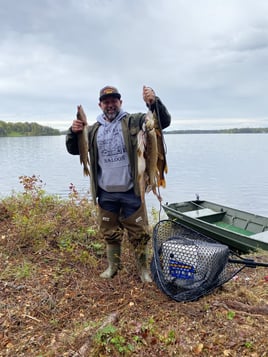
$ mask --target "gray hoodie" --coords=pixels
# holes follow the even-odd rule
[[[97,133],[97,144],[99,156],[98,164],[99,168],[98,173],[98,183],[99,187],[108,192],[125,192],[133,187],[133,181],[131,175],[131,170],[129,160],[124,141],[121,122],[122,118],[128,114],[122,110],[121,110],[116,118],[111,122],[106,121],[104,115],[102,114],[97,117],[97,121],[101,124]]]

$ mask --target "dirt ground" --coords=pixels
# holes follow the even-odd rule
[[[0,287],[0,356],[28,356],[127,356],[243,356],[262,357],[267,356],[268,316],[268,268],[245,269],[225,285],[197,301],[179,303],[169,298],[153,283],[146,285],[140,282],[136,272],[133,256],[127,244],[124,245],[122,270],[111,280],[103,280],[98,276],[106,266],[106,259],[104,254],[90,261],[90,255],[85,257],[84,262],[76,259],[78,252],[69,252],[51,244],[46,248],[35,254],[28,246],[15,253],[7,249],[12,232],[3,221],[0,225],[1,256],[0,265],[1,272]],[[268,262],[268,252],[260,252],[254,255],[254,260]]]

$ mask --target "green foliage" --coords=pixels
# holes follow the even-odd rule
[[[34,272],[35,269],[33,264],[27,261],[23,261],[22,263],[12,267],[6,266],[6,267],[2,272],[1,270],[0,275],[1,279],[13,278],[16,280],[23,280],[29,277],[31,277]]]
[[[229,320],[233,320],[234,316],[235,318],[236,313],[233,311],[228,311],[227,314],[227,319]]]
[[[18,269],[15,273],[16,278],[21,279],[23,279],[29,277],[31,275],[33,266],[30,263],[24,262],[24,264],[18,267]]]
[[[246,341],[248,342],[244,342],[246,343],[244,344],[246,348],[251,349],[252,349],[253,345],[253,343],[249,341]]]
[[[42,180],[37,176],[21,176],[19,179],[25,191],[15,194],[0,201],[0,213],[4,212],[5,217],[9,217],[14,229],[17,233],[15,238],[9,240],[9,244],[13,246],[14,254],[18,249],[29,248],[37,252],[45,249],[50,245],[74,255],[74,259],[81,261],[84,264],[96,264],[95,258],[90,255],[98,255],[103,248],[98,238],[95,208],[91,202],[85,197],[79,197],[74,186],[70,185],[70,193],[69,198],[64,200],[55,195],[50,195],[46,194]]]
[[[36,123],[20,122],[14,122],[16,123],[0,121],[0,137],[13,136],[15,137],[20,136],[37,136],[56,135],[60,135],[60,131],[47,126],[42,126]]]
[[[134,346],[126,341],[125,337],[124,337],[119,333],[117,328],[113,325],[109,324],[97,332],[95,337],[94,340],[96,347],[95,349],[97,349],[99,353],[113,353],[113,352],[125,355],[129,354],[134,351]]]
[[[159,340],[165,344],[165,345],[169,345],[175,342],[176,340],[176,334],[174,330],[169,330],[171,331],[168,331],[166,335],[161,335],[159,336]]]
[[[147,321],[143,324],[142,329],[144,331],[152,331],[154,330],[155,322],[153,317],[150,317],[148,321]]]

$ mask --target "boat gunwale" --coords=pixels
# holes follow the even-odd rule
[[[168,207],[172,205],[176,205],[183,204],[187,205],[188,204],[198,205],[197,202],[201,202],[200,203],[204,202],[212,205],[216,207],[225,211],[232,210],[240,213],[249,215],[255,218],[257,218],[264,219],[268,221],[268,217],[262,215],[256,214],[252,212],[246,211],[228,206],[223,205],[215,203],[215,202],[204,200],[192,200],[190,201],[174,202],[170,203],[162,204],[163,208],[164,206]],[[200,208],[211,208],[209,207],[204,207],[200,205]]]

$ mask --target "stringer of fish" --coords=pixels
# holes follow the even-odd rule
[[[138,179],[141,195],[142,202],[144,202],[145,196],[145,192],[149,192],[152,191],[157,197],[159,201],[163,200],[157,190],[160,186],[165,187],[166,185],[164,173],[167,173],[167,167],[162,133],[158,125],[158,121],[155,115],[150,111],[148,111],[142,130],[138,134]]]

